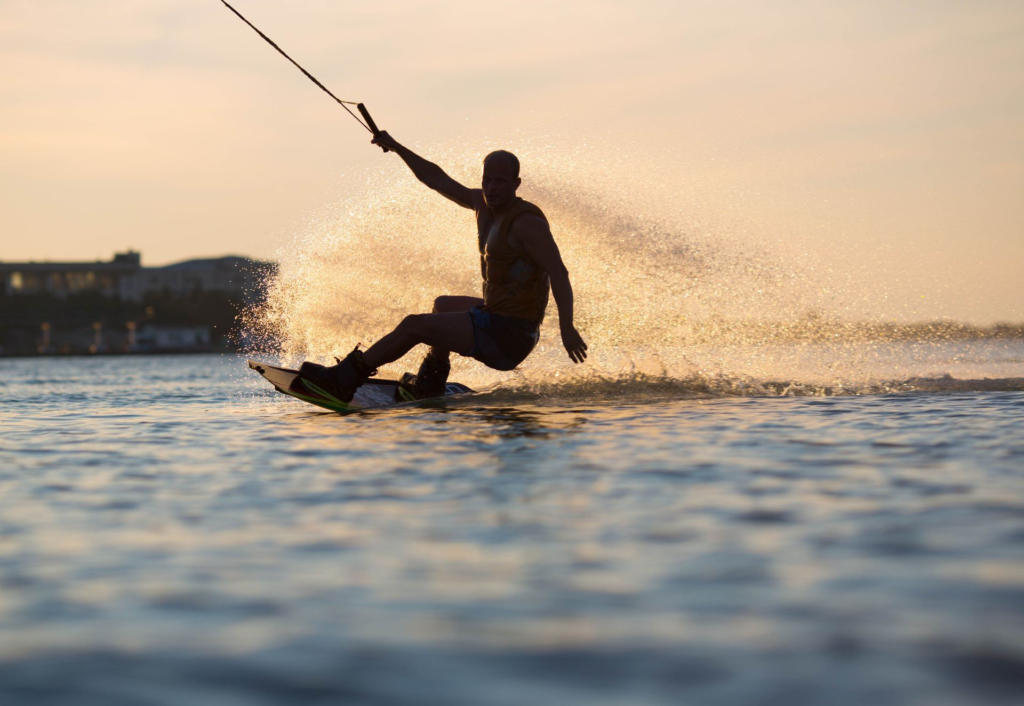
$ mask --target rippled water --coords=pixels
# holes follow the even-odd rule
[[[1024,391],[940,391],[821,397],[683,395],[601,403],[596,393],[561,402],[496,394],[441,408],[405,409],[343,417],[322,413],[264,388],[234,356],[0,360],[0,702],[16,704],[681,704],[935,704],[1022,703],[1024,685]]]

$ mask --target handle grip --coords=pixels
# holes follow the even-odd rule
[[[379,134],[379,130],[369,113],[364,104],[358,102],[357,108],[371,130],[372,133],[376,138]],[[381,149],[386,153],[390,151],[385,147],[381,146]]]

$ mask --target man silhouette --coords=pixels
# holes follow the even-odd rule
[[[381,366],[399,359],[419,343],[430,346],[416,376],[403,377],[403,386],[417,398],[443,395],[450,368],[450,351],[477,360],[496,370],[512,370],[524,360],[536,345],[548,301],[549,286],[557,304],[563,345],[574,364],[586,360],[587,345],[573,325],[573,295],[569,276],[542,210],[515,195],[521,183],[519,160],[508,151],[494,151],[484,159],[481,189],[471,189],[457,182],[437,166],[397,142],[385,131],[371,141],[399,155],[422,183],[461,206],[475,211],[483,281],[483,297],[440,296],[435,299],[432,313],[409,315],[392,331],[363,352],[358,347],[336,365],[327,367],[306,361],[300,368],[301,376],[343,402],[350,402],[355,392]]]

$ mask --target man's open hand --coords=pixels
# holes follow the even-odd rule
[[[586,359],[588,346],[573,325],[569,324],[561,327],[561,335],[564,346],[571,360],[575,363],[581,363]]]

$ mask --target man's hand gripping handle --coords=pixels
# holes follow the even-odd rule
[[[363,117],[375,138],[379,137],[380,131],[370,115],[364,104],[358,102],[357,108]],[[386,153],[389,152],[389,148],[380,145],[382,150]]]

